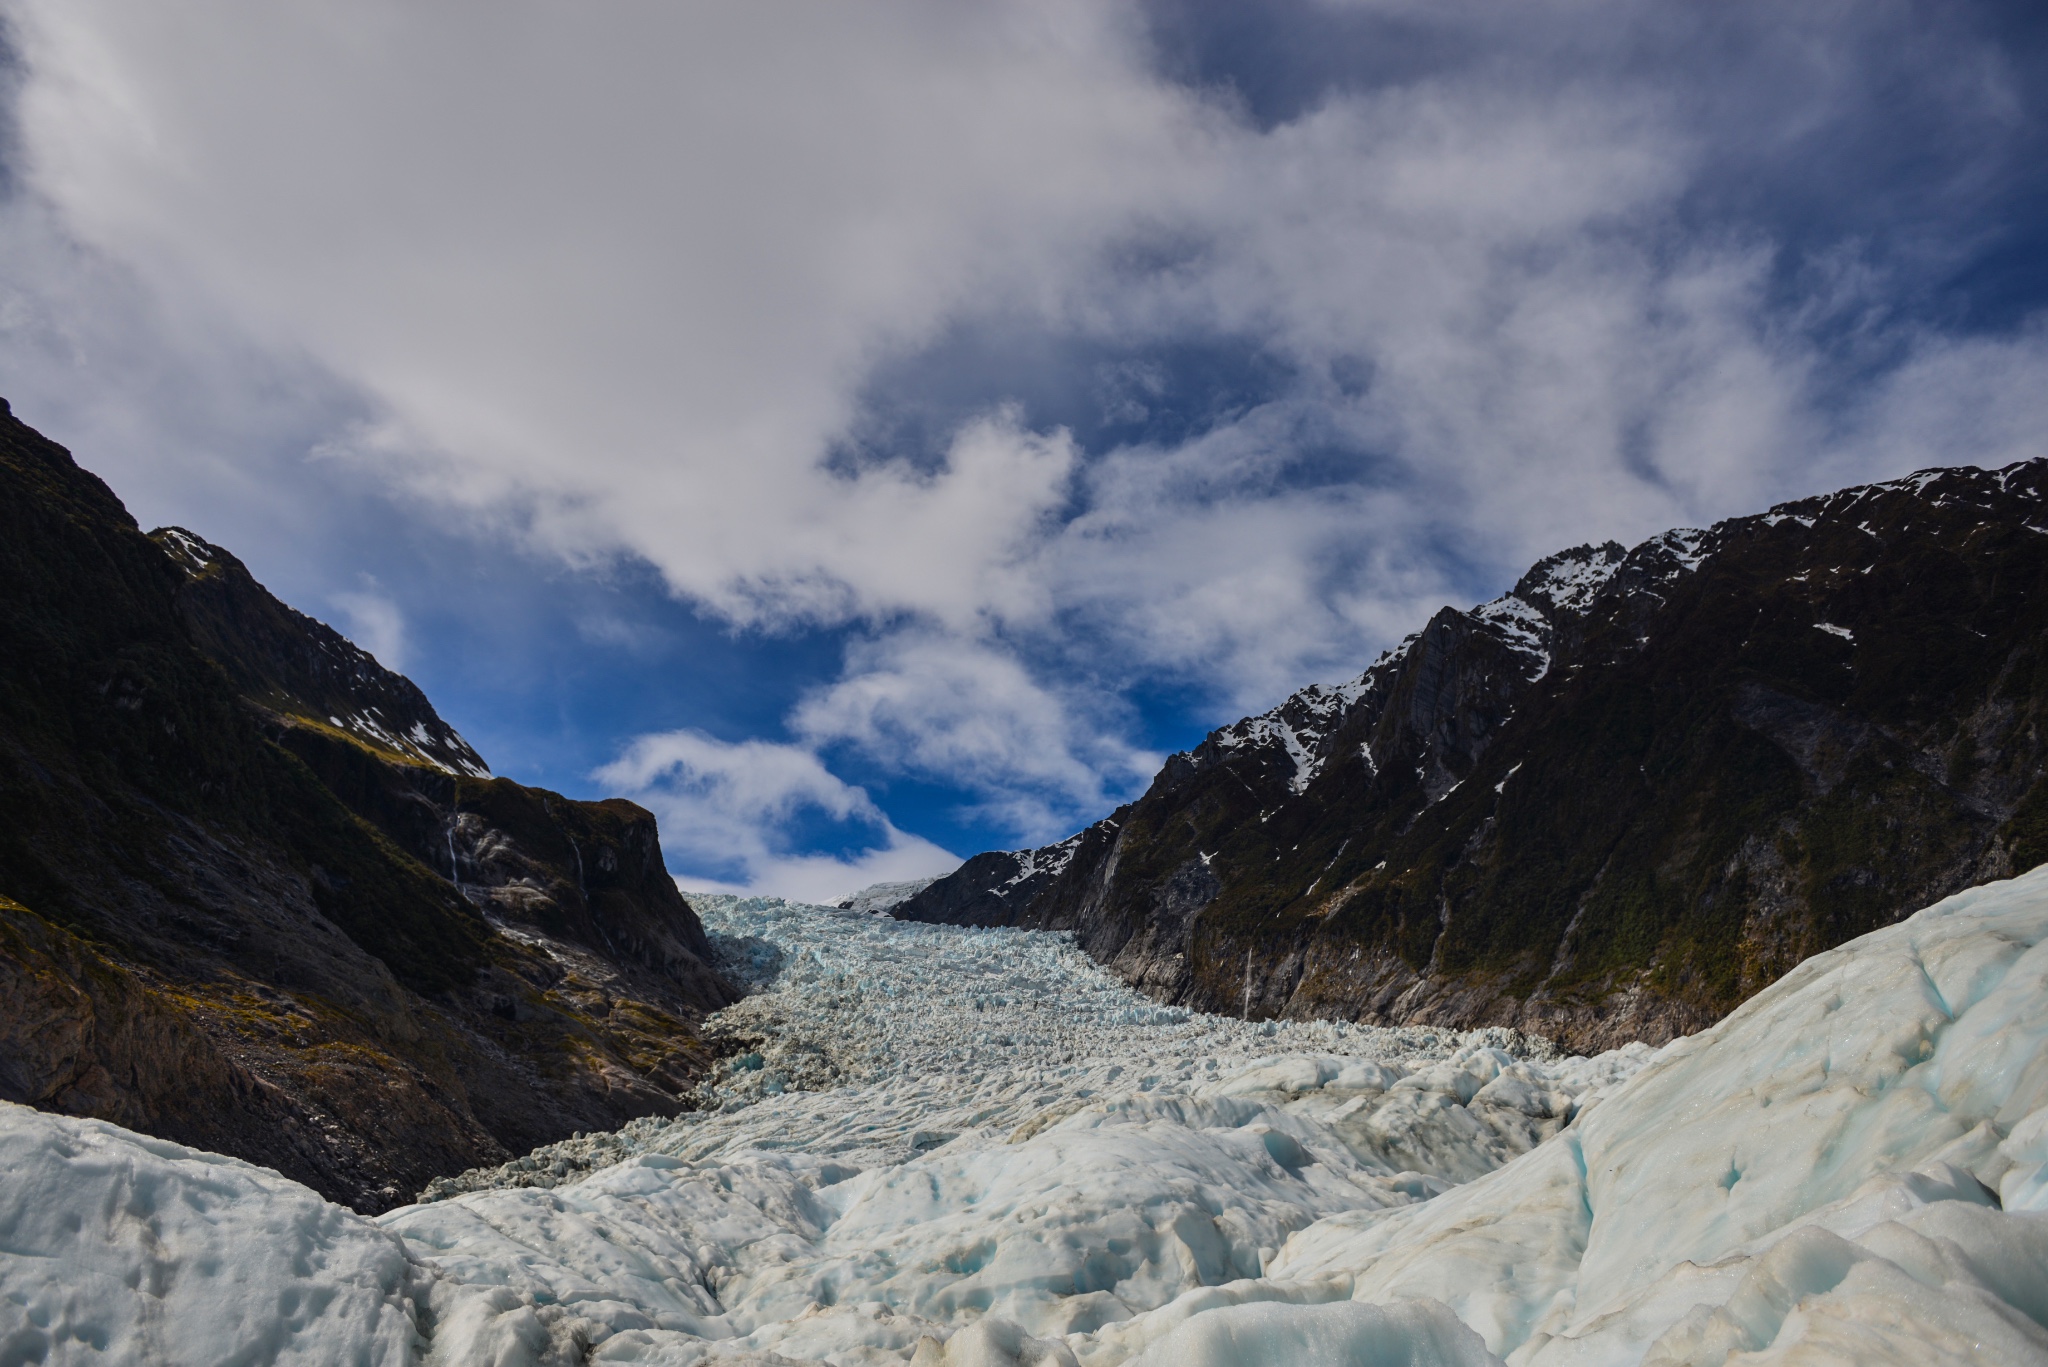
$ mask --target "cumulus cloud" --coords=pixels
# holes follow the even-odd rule
[[[161,338],[204,338],[210,374],[253,374],[257,347],[289,360],[325,468],[350,471],[578,566],[644,560],[680,595],[741,629],[850,631],[842,676],[815,686],[785,721],[802,746],[723,751],[699,736],[638,788],[673,802],[743,869],[781,868],[788,803],[869,829],[890,859],[904,837],[818,759],[836,754],[954,786],[1020,834],[1043,835],[1129,793],[1151,761],[1126,698],[1144,683],[1204,690],[1217,719],[1358,666],[1441,603],[1480,597],[1560,545],[1713,520],[1781,497],[1927,465],[2039,455],[2048,353],[2038,329],[1967,335],[1931,297],[2002,213],[1989,187],[2035,163],[2025,80],[1968,6],[1786,7],[1551,0],[1518,6],[1378,0],[1277,7],[1294,26],[1249,66],[1200,35],[1202,6],[1096,0],[565,7],[533,1],[281,6],[249,0],[9,0],[21,59],[19,192],[5,211],[15,296],[61,312],[64,280],[91,278]],[[0,313],[0,341],[48,393],[81,392],[61,338]],[[1252,359],[1242,395],[1177,372],[1179,349],[1199,343]],[[892,440],[878,415],[909,407],[920,384],[948,395],[930,441]]]
[[[825,903],[877,882],[938,876],[958,865],[960,859],[935,844],[897,829],[866,793],[831,774],[815,755],[802,747],[763,741],[723,742],[697,731],[685,730],[641,737],[594,777],[656,812],[669,867],[687,889],[715,892],[768,893]],[[824,823],[842,853],[824,854],[793,848],[792,829],[807,819]]]
[[[964,434],[943,469],[827,469],[819,456],[851,415],[852,385],[878,351],[927,339],[962,298],[1029,292],[1183,171],[1179,145],[1204,135],[1196,101],[1131,74],[1131,37],[1112,8],[1082,0],[1003,4],[972,12],[916,1],[863,12],[823,3],[774,14],[749,8],[370,3],[322,9],[212,0],[172,11],[129,0],[15,6],[29,74],[20,115],[29,177],[85,242],[140,269],[163,292],[229,311],[257,335],[309,353],[380,403],[384,414],[332,444],[440,499],[502,513],[565,555],[645,555],[678,589],[738,618],[975,610],[974,591],[1006,594],[1000,563],[1057,493],[1061,461],[1055,437],[998,440],[986,424]]]
[[[814,746],[849,745],[886,770],[945,780],[974,792],[1004,827],[1032,840],[1060,836],[1075,812],[1100,809],[1144,785],[1163,757],[1122,741],[1113,728],[1087,716],[1087,701],[1060,698],[1005,651],[934,632],[904,632],[855,645],[843,679],[804,698],[791,718],[792,728]]]

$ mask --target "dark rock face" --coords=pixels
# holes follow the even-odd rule
[[[194,645],[223,669],[242,697],[306,725],[334,729],[374,749],[461,774],[486,777],[489,769],[461,736],[440,719],[423,693],[409,680],[389,670],[331,628],[283,604],[257,583],[237,557],[181,528],[161,528],[149,535],[187,575],[175,598],[178,615]]]
[[[664,872],[653,816],[628,802],[582,803],[496,778],[412,685],[330,630],[278,603],[227,553],[175,528],[144,537],[110,491],[56,446],[0,411],[0,1054],[0,1097],[120,1123],[268,1164],[364,1211],[399,1204],[431,1178],[654,1111],[672,1114],[709,1059],[692,1023],[738,994],[712,971],[701,924]]]
[[[1636,1037],[1657,1041],[1706,1026],[1802,959],[1961,888],[2048,860],[2048,505],[2048,461],[1996,470],[1930,471],[1643,543],[1577,548],[1543,560],[1506,596],[1465,613],[1447,609],[1349,685],[1305,689],[1271,712],[1216,731],[1191,753],[1173,756],[1143,798],[1047,851],[981,855],[894,911],[905,918],[1072,929],[1089,952],[1155,996],[1222,1012],[1524,1027],[1590,1050]]]

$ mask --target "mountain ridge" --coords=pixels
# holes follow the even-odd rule
[[[704,929],[663,868],[654,817],[628,801],[582,802],[494,777],[416,687],[325,626],[277,602],[232,555],[179,528],[145,536],[111,489],[0,404],[0,720],[0,1098],[86,1115],[266,1164],[366,1212],[399,1204],[429,1181],[584,1131],[682,1109],[712,1060],[693,1023],[738,995],[712,968]]]
[[[181,527],[161,527],[147,534],[188,576],[176,599],[179,615],[194,643],[228,674],[246,701],[304,724],[332,726],[363,745],[399,759],[423,762],[452,774],[490,778],[489,767],[469,743],[441,718],[418,687],[330,627],[286,605],[265,590],[236,556]]]
[[[1347,684],[1313,685],[1169,758],[1144,796],[1052,847],[981,854],[891,911],[907,919],[1071,929],[1090,953],[1156,998],[1215,1011],[1456,1025],[1512,1024],[1586,1049],[1698,1030],[1803,958],[1967,884],[2030,867],[2047,855],[2040,642],[2048,619],[2048,538],[2041,507],[2048,460],[1991,470],[1938,470],[1789,503],[1702,529],[1674,529],[1635,546],[1579,546],[1542,559],[1505,595],[1467,610],[1447,608]]]

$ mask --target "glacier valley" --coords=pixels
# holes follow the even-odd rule
[[[562,1142],[502,1167],[435,1182],[417,1204],[365,1219],[266,1169],[93,1122],[0,1105],[0,1364],[265,1363],[390,1365],[905,1363],[920,1367],[1302,1364],[1610,1364],[2048,1362],[2048,869],[1967,891],[1806,962],[1714,1027],[1655,1051],[1638,1044],[1587,1060],[1518,1034],[1234,1020],[1163,1007],[1135,994],[1056,934],[922,925],[769,899],[693,898],[726,969],[751,995],[706,1022],[727,1053],[692,1113]]]

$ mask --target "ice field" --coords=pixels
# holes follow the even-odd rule
[[[774,902],[701,899],[706,925],[760,991],[711,1022],[733,1049],[694,1115],[558,1145],[498,1171],[437,1184],[434,1200],[365,1220],[268,1171],[95,1123],[0,1107],[0,1363],[723,1364],[795,1362],[951,1364],[1578,1364],[2048,1362],[2048,870],[1962,894],[1805,964],[1714,1029],[1663,1049],[1566,1060],[1519,1036],[1238,1023],[1163,1009],[1134,996],[1055,937],[922,926]]]
[[[551,1146],[504,1168],[435,1183],[435,1196],[478,1186],[548,1185],[647,1150],[699,1161],[761,1151],[804,1153],[868,1169],[928,1154],[1007,1145],[1021,1127],[1042,1129],[1085,1107],[1154,1107],[1168,1096],[1220,1097],[1265,1091],[1324,1094],[1298,1111],[1323,1113],[1331,1096],[1372,1103],[1350,1107],[1340,1124],[1358,1130],[1377,1117],[1377,1163],[1460,1181],[1490,1170],[1551,1132],[1587,1087],[1615,1081],[1649,1055],[1640,1048],[1593,1063],[1556,1061],[1548,1044],[1507,1031],[1394,1030],[1318,1022],[1245,1023],[1158,1005],[1130,990],[1060,935],[924,925],[782,901],[692,894],[728,976],[755,990],[745,1002],[712,1018],[708,1034],[744,1042],[702,1094],[706,1109],[673,1123],[650,1118],[616,1133]],[[1380,1093],[1410,1071],[1447,1065],[1457,1074]],[[1439,1111],[1438,1096],[1455,1096],[1459,1106]]]

